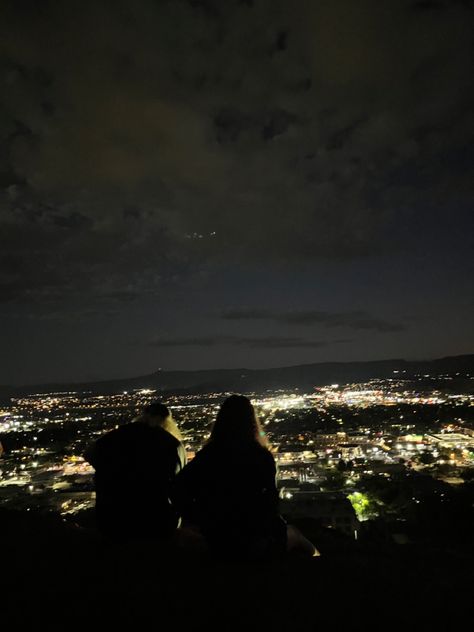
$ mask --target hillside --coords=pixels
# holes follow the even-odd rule
[[[162,392],[168,391],[197,393],[226,391],[243,392],[262,391],[268,389],[300,389],[308,391],[317,386],[336,383],[359,382],[375,378],[401,377],[408,378],[417,375],[461,374],[474,373],[474,354],[470,354],[425,361],[408,361],[401,359],[365,362],[329,362],[265,369],[226,369],[183,371],[158,371],[149,375],[128,378],[94,382],[38,384],[19,387],[9,386],[2,387],[1,392],[2,397],[31,393],[43,393],[61,391],[87,391],[104,394],[143,388],[155,389]]]
[[[231,547],[227,561],[194,558],[162,545],[146,542],[104,542],[94,534],[66,524],[56,517],[44,517],[1,511],[0,516],[0,533],[3,545],[0,588],[2,596],[1,620],[6,629],[19,629],[23,626],[53,629],[57,626],[92,630],[98,625],[107,629],[120,625],[132,625],[134,629],[181,630],[304,630],[378,628],[389,619],[408,629],[433,622],[455,630],[472,612],[470,581],[472,577],[472,549],[463,554],[438,547],[400,546],[379,542],[356,544],[328,535],[326,543],[317,539],[323,557],[309,560],[285,559],[269,563],[240,562],[232,558]]]

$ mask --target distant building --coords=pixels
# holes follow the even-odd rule
[[[317,460],[317,455],[313,450],[303,449],[297,450],[283,450],[275,454],[275,459],[277,463],[285,464],[296,463],[313,462]]]
[[[347,434],[344,432],[336,432],[338,433],[324,434],[319,434],[315,435],[314,440],[314,449],[334,449],[338,447],[342,443],[347,443]]]
[[[453,449],[453,448],[464,449],[474,449],[474,438],[473,438],[467,434],[453,433],[442,433],[440,434],[430,434],[426,435],[429,441],[435,444],[438,444],[442,447]]]
[[[357,538],[357,534],[359,526],[359,522],[351,503],[343,493],[332,493],[313,491],[289,490],[285,489],[282,495],[281,508],[283,514],[287,514],[293,518],[311,518],[317,521],[324,527],[336,529],[351,537]]]

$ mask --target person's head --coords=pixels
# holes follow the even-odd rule
[[[225,443],[226,445],[248,443],[258,443],[265,447],[269,447],[257,417],[253,406],[247,397],[240,395],[232,395],[223,402],[218,412],[209,440],[210,443]]]
[[[154,427],[159,426],[168,432],[180,441],[182,441],[182,436],[168,408],[162,403],[157,401],[150,404],[144,408],[142,413],[136,420]]]

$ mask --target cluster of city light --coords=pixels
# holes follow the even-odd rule
[[[436,465],[446,463],[454,468],[466,467],[474,462],[474,438],[463,424],[461,407],[442,433],[438,425],[428,434],[417,434],[410,414],[391,413],[391,422],[383,424],[383,431],[364,422],[364,408],[412,405],[415,413],[416,406],[474,406],[474,396],[469,394],[443,395],[434,389],[430,392],[418,392],[404,380],[397,379],[375,380],[363,384],[331,385],[315,389],[310,393],[279,391],[249,394],[261,419],[273,447],[281,478],[295,480],[306,485],[322,485],[326,476],[334,472],[341,463],[351,463],[351,470],[344,473],[342,485],[347,495],[354,493],[354,486],[361,476],[368,474],[388,477],[391,472],[411,468],[416,469],[431,468],[419,458],[429,453]],[[75,513],[93,504],[93,470],[82,456],[86,447],[104,433],[116,426],[118,416],[123,423],[134,418],[139,410],[156,399],[156,391],[147,387],[108,395],[73,392],[37,395],[13,400],[11,405],[0,410],[0,433],[17,437],[18,447],[7,452],[0,463],[0,485],[8,502],[19,502],[21,492],[31,501],[52,503],[61,513]],[[166,402],[182,430],[189,459],[202,447],[209,436],[210,428],[222,400],[231,393],[218,392],[202,395],[174,395],[167,397]],[[300,421],[304,416],[317,419],[319,415],[328,419],[335,430],[326,434],[315,424],[314,429],[300,429]],[[361,419],[356,430],[347,431],[344,416],[350,412]],[[284,500],[294,502],[298,496],[290,487]],[[68,440],[56,441],[53,433],[57,432]]]
[[[307,396],[292,394],[290,395],[274,397],[256,398],[252,400],[254,405],[264,411],[273,411],[282,410],[299,409],[310,406]]]

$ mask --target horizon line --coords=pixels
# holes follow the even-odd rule
[[[366,364],[386,362],[433,362],[438,360],[442,360],[474,356],[474,352],[468,353],[439,356],[428,358],[418,358],[410,359],[393,357],[389,358],[372,360],[332,360],[265,367],[252,368],[241,366],[230,368],[217,367],[213,368],[185,369],[169,369],[161,368],[146,374],[121,377],[82,379],[72,379],[63,381],[51,380],[45,382],[35,381],[19,384],[8,384],[2,385],[2,388],[11,388],[15,389],[28,388],[35,386],[39,386],[46,387],[52,385],[78,385],[102,383],[116,381],[123,381],[148,377],[160,373],[198,373],[220,371],[225,372],[242,370],[251,372],[264,371],[321,365],[336,364],[336,365],[349,364]]]

